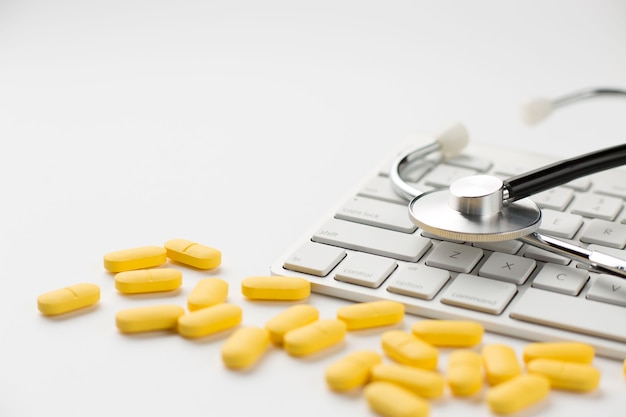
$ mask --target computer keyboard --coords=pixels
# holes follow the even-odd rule
[[[390,152],[373,171],[350,191],[279,258],[271,267],[272,274],[303,277],[310,281],[314,292],[359,302],[386,299],[402,302],[408,313],[427,318],[472,320],[480,322],[487,330],[533,341],[575,340],[593,345],[598,355],[623,360],[626,356],[626,280],[610,275],[600,274],[577,262],[515,240],[496,243],[473,243],[445,241],[422,232],[408,219],[408,202],[393,191],[389,177],[392,162],[401,151],[423,143],[424,138],[416,135]],[[626,211],[623,207],[626,196],[626,170],[612,169],[577,180],[530,197],[542,210],[540,233],[626,259]],[[431,158],[410,171],[404,176],[422,191],[449,186],[457,178],[486,172],[504,179],[556,161],[547,156],[470,142],[462,155],[443,162]]]

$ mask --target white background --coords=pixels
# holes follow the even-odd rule
[[[598,99],[562,110],[538,127],[528,128],[518,120],[519,104],[536,95],[554,96],[590,86],[626,86],[626,3],[622,1],[509,1],[271,1],[1,0],[0,5],[0,275],[0,417],[50,415],[79,416],[264,415],[285,416],[372,416],[361,394],[339,395],[328,390],[323,379],[324,367],[358,346],[379,350],[379,331],[351,333],[340,347],[308,359],[297,359],[273,348],[256,367],[245,373],[224,369],[219,352],[226,333],[194,342],[168,333],[128,337],[116,331],[114,314],[123,308],[166,302],[185,304],[186,296],[200,277],[217,275],[230,283],[229,301],[243,307],[245,325],[262,325],[289,304],[248,302],[240,294],[239,281],[246,276],[269,274],[269,265],[359,180],[381,156],[413,130],[434,131],[450,121],[462,120],[474,139],[564,157],[623,142],[626,135],[626,99]],[[106,252],[146,245],[158,245],[178,236],[221,249],[223,266],[209,273],[184,269],[184,284],[177,293],[166,295],[127,297],[115,292],[112,275],[103,270],[102,257]],[[598,358],[595,363],[603,372],[600,389],[586,396],[554,391],[546,401],[521,416],[624,415],[626,383],[620,362]],[[103,297],[96,308],[55,320],[38,313],[35,300],[41,293],[82,281],[99,284]],[[431,416],[491,416],[483,401],[445,398],[432,402]],[[348,302],[315,295],[308,300],[328,318]],[[484,342],[506,342],[520,352],[526,342],[487,333]],[[407,316],[404,329],[419,318]],[[446,369],[444,350],[440,370]]]

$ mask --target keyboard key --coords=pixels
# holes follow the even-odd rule
[[[390,279],[387,290],[391,292],[428,300],[432,300],[450,278],[450,274],[447,270],[429,267],[422,265],[410,264],[399,267]]]
[[[441,299],[442,303],[484,312],[496,315],[501,313],[515,295],[517,291],[517,287],[513,284],[466,274],[459,274],[447,289]]]
[[[491,161],[487,159],[474,156],[466,155],[458,155],[447,160],[445,164],[471,169],[480,172],[487,172],[493,165]]]
[[[393,189],[389,177],[377,176],[371,179],[367,184],[360,189],[358,193],[359,195],[393,203],[400,204],[407,206],[408,202],[397,194]]]
[[[581,242],[597,244],[614,248],[621,249],[626,245],[626,225],[597,219],[592,219],[587,226],[580,238]]]
[[[574,204],[571,211],[574,214],[578,214],[586,217],[603,219],[613,221],[622,208],[622,200],[618,198],[593,194],[586,194],[580,196]]]
[[[472,245],[479,248],[484,249],[495,252],[501,252],[509,254],[516,254],[524,244],[518,240],[507,240],[509,241],[493,242],[485,242],[473,243]]]
[[[573,199],[574,195],[574,190],[562,187],[557,187],[531,196],[531,200],[537,204],[541,208],[547,208],[562,211],[568,206]]]
[[[542,218],[539,232],[551,236],[568,239],[573,238],[583,224],[583,217],[579,215],[571,214],[548,209],[542,209]]]
[[[298,250],[285,260],[284,267],[286,269],[305,273],[318,276],[325,276],[347,255],[343,249],[331,246],[319,244],[311,242],[305,242]]]
[[[501,280],[519,285],[523,284],[534,270],[536,266],[535,260],[528,258],[496,252],[491,255],[483,265],[479,269],[479,276]]]
[[[468,273],[473,269],[483,256],[483,252],[481,249],[466,245],[449,242],[440,242],[426,260],[426,265],[439,268],[446,269],[457,272]]]
[[[529,288],[517,301],[511,312],[510,317],[516,319],[561,329],[573,331],[614,340],[621,342],[626,342],[626,320],[623,319],[625,308],[577,297],[573,297],[533,288]]]
[[[402,232],[407,233],[413,233],[418,227],[413,224],[408,215],[408,209],[406,205],[401,205],[363,197],[354,197],[338,210],[335,216],[337,218]]]
[[[589,279],[589,275],[587,271],[559,265],[549,264],[545,264],[533,281],[533,287],[564,294],[572,296],[577,296]]]
[[[626,306],[626,280],[615,276],[602,274],[598,276],[593,283],[587,294],[588,299],[614,304],[622,306]]]
[[[475,170],[443,164],[435,167],[428,175],[425,180],[426,184],[438,188],[448,188],[455,180],[476,174]]]
[[[623,183],[599,182],[594,189],[595,193],[607,195],[617,197],[622,199],[626,199],[626,184]]]
[[[398,232],[345,221],[337,219],[329,219],[312,237],[313,241],[382,256],[387,256],[395,259],[416,262],[422,257],[432,244],[429,240],[424,238],[417,233],[407,234]]]
[[[571,188],[577,191],[579,191],[583,192],[589,190],[592,184],[591,180],[587,177],[583,177],[571,181],[563,185],[563,186]]]
[[[355,253],[349,257],[338,267],[334,278],[339,281],[351,283],[372,288],[378,288],[397,266],[396,261],[384,257],[361,253]]]

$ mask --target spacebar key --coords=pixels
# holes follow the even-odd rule
[[[417,233],[409,234],[336,219],[329,220],[319,229],[315,232],[312,238],[313,241],[355,250],[405,261],[414,262],[418,261],[431,246],[431,242]]]
[[[512,309],[510,316],[515,319],[586,334],[626,343],[626,322],[624,318],[626,314],[626,308],[591,300],[553,293],[547,291],[529,288]]]

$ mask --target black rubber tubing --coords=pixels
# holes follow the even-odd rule
[[[515,176],[503,181],[505,189],[507,189],[509,194],[505,202],[509,203],[569,182],[578,178],[626,164],[626,144],[622,144],[561,161]]]

